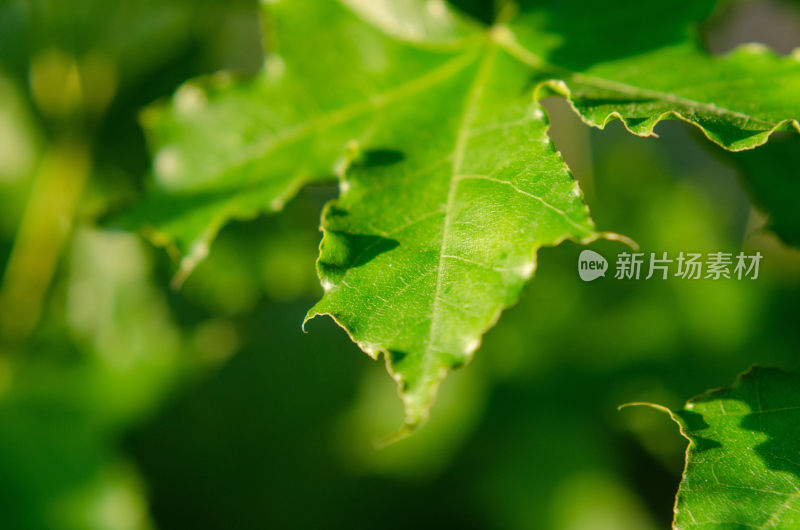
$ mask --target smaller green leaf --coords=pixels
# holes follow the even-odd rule
[[[722,57],[707,56],[693,45],[683,45],[608,64],[599,65],[566,81],[571,90],[567,95],[587,123],[600,127],[618,117],[632,133],[651,136],[656,123],[666,118],[676,118],[696,125],[712,141],[734,152],[763,145],[774,131],[793,129],[800,133],[800,110],[796,93],[800,87],[800,64],[795,57],[781,57],[761,45],[747,44]]]
[[[603,129],[609,122],[619,119],[630,132],[642,136],[653,136],[656,124],[665,119],[679,119],[697,126],[710,140],[732,151],[751,149],[764,144],[773,132],[785,130],[800,132],[800,107],[797,96],[800,85],[800,56],[796,53],[783,57],[756,43],[745,44],[723,56],[713,56],[704,51],[689,29],[668,32],[654,37],[663,42],[663,46],[648,46],[643,33],[622,31],[621,39],[637,46],[619,49],[592,39],[592,32],[578,33],[559,19],[567,15],[558,7],[551,10],[526,12],[507,26],[494,27],[495,39],[517,58],[539,72],[537,90],[541,96],[552,94],[565,96],[585,123]],[[696,9],[676,10],[665,18],[672,24],[700,17],[709,8],[698,3]],[[553,35],[551,26],[563,29],[563,35]],[[640,16],[647,17],[648,13],[634,9]],[[649,14],[661,16],[657,11]]]
[[[689,401],[684,409],[671,415],[679,424],[683,435],[691,441],[687,450],[686,466],[676,501],[674,527],[681,530],[764,529],[785,529],[800,528],[800,375],[775,369],[755,367],[739,377],[732,387],[708,392]]]

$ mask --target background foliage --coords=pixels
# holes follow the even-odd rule
[[[320,183],[303,189],[280,216],[237,222],[223,229],[209,255],[178,290],[169,289],[175,261],[129,233],[103,228],[103,221],[143,193],[150,164],[137,118],[142,107],[171,93],[187,78],[227,68],[250,74],[262,65],[255,5],[251,1],[0,2],[0,262],[5,266],[0,309],[0,526],[7,528],[398,528],[411,525],[423,528],[645,529],[667,527],[683,463],[684,442],[669,419],[649,409],[615,410],[620,403],[649,400],[678,409],[692,394],[729,383],[753,362],[792,368],[797,361],[800,255],[762,227],[766,222],[745,193],[751,190],[785,241],[797,243],[797,219],[791,201],[800,151],[795,137],[776,137],[761,151],[731,154],[697,140],[698,133],[679,123],[661,123],[658,140],[632,137],[617,122],[602,133],[584,127],[561,100],[547,100],[555,141],[583,186],[597,224],[634,237],[648,251],[760,250],[765,257],[758,282],[579,282],[574,270],[579,247],[569,244],[542,251],[539,270],[520,301],[486,337],[471,369],[455,372],[444,386],[428,426],[412,438],[377,452],[370,443],[402,422],[403,410],[381,365],[368,360],[331,321],[317,319],[300,332],[301,318],[322,293],[314,270],[320,209],[338,190]],[[800,13],[792,3],[754,2],[735,5],[703,29],[710,49],[719,54],[744,41],[762,41],[784,54],[799,44]],[[619,250],[617,243],[601,242],[592,247],[610,256]]]

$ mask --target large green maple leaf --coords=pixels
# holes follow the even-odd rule
[[[571,174],[547,136],[548,120],[538,100],[548,94],[564,94],[586,123],[599,127],[618,117],[634,134],[651,135],[658,120],[678,118],[698,126],[710,139],[731,150],[746,149],[762,144],[773,131],[800,127],[800,62],[749,45],[722,57],[709,57],[697,45],[693,23],[711,13],[713,1],[657,5],[626,0],[610,6],[586,1],[504,4],[493,26],[485,27],[455,12],[440,0],[278,0],[266,4],[267,57],[264,70],[252,80],[233,84],[223,75],[181,87],[170,105],[151,111],[145,118],[155,152],[155,190],[141,206],[128,215],[128,222],[147,225],[160,242],[174,246],[183,256],[182,275],[206,254],[208,242],[226,221],[280,208],[303,183],[339,176],[341,196],[326,207],[322,222],[324,233],[318,267],[325,294],[308,315],[330,314],[369,355],[384,354],[388,369],[400,386],[409,430],[424,420],[445,372],[467,362],[503,309],[514,303],[535,269],[537,249],[569,239],[586,243],[598,237]]]

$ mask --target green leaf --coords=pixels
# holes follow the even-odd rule
[[[800,55],[780,57],[761,44],[746,44],[721,57],[711,56],[700,47],[693,24],[708,15],[715,3],[706,1],[681,3],[646,3],[625,0],[608,12],[601,3],[589,8],[589,2],[572,2],[544,7],[536,4],[511,23],[508,30],[499,34],[504,46],[538,72],[542,95],[557,94],[565,96],[585,123],[603,129],[611,120],[620,119],[629,131],[640,136],[651,136],[656,125],[664,119],[679,119],[696,125],[711,140],[727,149],[737,151],[761,146],[777,130],[800,130],[800,102],[797,95],[800,88]],[[579,5],[599,12],[580,14]],[[602,37],[612,33],[616,36],[613,40]],[[658,24],[647,24],[646,20],[659,20]]]
[[[633,134],[650,135],[659,120],[677,118],[696,124],[710,139],[731,150],[748,149],[763,143],[774,130],[796,127],[800,110],[800,63],[793,57],[780,58],[759,47],[746,46],[722,58],[710,57],[697,46],[695,24],[713,11],[713,1],[658,5],[625,0],[612,8],[589,1],[528,3],[502,9],[494,25],[485,28],[460,16],[440,0],[327,0],[282,0],[268,3],[266,68],[252,80],[233,84],[217,77],[183,86],[170,105],[151,112],[145,119],[156,154],[154,194],[127,218],[134,224],[148,224],[159,241],[173,244],[183,257],[183,276],[203,257],[216,231],[228,220],[278,209],[305,183],[339,176],[341,197],[325,208],[318,270],[326,293],[307,317],[329,313],[369,355],[383,354],[405,402],[407,429],[423,422],[445,372],[467,362],[503,309],[514,303],[535,269],[537,249],[569,239],[586,242],[598,237],[568,169],[547,138],[548,119],[537,101],[550,94],[564,94],[587,124],[599,127],[618,117]]]
[[[395,128],[376,131],[371,144],[389,146],[397,151],[367,151],[347,170],[340,199],[329,204],[323,215],[324,236],[317,265],[326,294],[308,315],[330,314],[371,356],[383,351],[390,371],[400,386],[409,428],[424,420],[439,383],[449,369],[466,363],[480,343],[482,334],[495,323],[501,311],[514,302],[535,269],[537,249],[569,238],[586,242],[597,237],[575,182],[547,136],[548,121],[541,107],[527,94],[528,70],[490,40],[477,50],[464,52],[475,59],[420,97],[391,109],[408,120]]]
[[[722,57],[709,57],[699,52],[694,45],[682,45],[641,56],[593,67],[586,72],[569,76],[566,81],[567,91],[558,83],[548,84],[552,89],[567,96],[586,123],[602,128],[613,119],[621,119],[628,130],[640,136],[651,136],[656,123],[666,118],[676,118],[694,124],[712,141],[730,150],[737,151],[753,148],[764,144],[772,133],[778,130],[800,129],[797,90],[800,85],[800,63],[793,57],[780,57],[759,45],[745,45]],[[686,71],[684,75],[676,75],[676,64]]]
[[[271,4],[264,46],[267,51],[264,69],[252,79],[236,83],[228,72],[184,84],[168,103],[148,108],[142,118],[154,156],[154,181],[146,201],[117,219],[119,225],[145,228],[155,243],[171,247],[182,258],[180,280],[208,253],[208,245],[221,227],[231,219],[250,218],[262,212],[280,210],[304,183],[332,178],[346,159],[348,141],[368,138],[377,129],[392,126],[382,114],[383,109],[422,92],[464,67],[472,57],[458,53],[469,23],[452,15],[418,17],[412,25],[402,25],[403,40],[395,39],[377,27],[363,22],[356,13],[394,28],[405,4],[397,4],[388,13],[376,12],[369,2],[347,2],[355,12],[336,2],[301,0]]]
[[[678,529],[743,529],[747,528],[784,529],[800,527],[800,376],[775,369],[755,367],[738,378],[731,388],[716,390],[690,400],[684,409],[673,414],[683,433],[690,441],[687,451],[686,466],[676,502],[674,527]]]

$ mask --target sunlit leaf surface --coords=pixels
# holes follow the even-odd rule
[[[746,45],[723,57],[709,57],[697,43],[695,24],[712,13],[713,1],[673,6],[626,1],[611,9],[588,2],[523,3],[502,8],[489,28],[458,14],[442,1],[272,1],[265,6],[265,66],[256,77],[239,83],[222,74],[183,85],[169,104],[149,110],[143,117],[154,149],[154,188],[143,204],[126,215],[128,224],[147,227],[156,242],[169,245],[183,257],[178,282],[207,254],[209,242],[225,222],[280,208],[305,183],[339,177],[341,193],[323,212],[323,239],[318,267],[325,295],[308,315],[330,314],[369,355],[383,354],[405,402],[407,428],[423,422],[445,372],[467,362],[503,309],[514,303],[536,267],[536,250],[568,239],[585,242],[598,238],[576,183],[547,136],[548,119],[538,101],[546,95],[563,94],[586,123],[600,128],[619,118],[630,132],[647,137],[662,119],[680,119],[696,125],[711,140],[732,151],[758,147],[776,130],[798,129],[800,64],[794,57],[779,57],[759,45]]]
[[[800,526],[800,417],[800,376],[775,369],[754,368],[739,378],[731,388],[713,391],[690,400],[685,409],[674,414],[685,436],[690,440],[685,471],[675,506],[675,527],[679,529],[698,529],[709,530],[741,528],[788,529]]]

